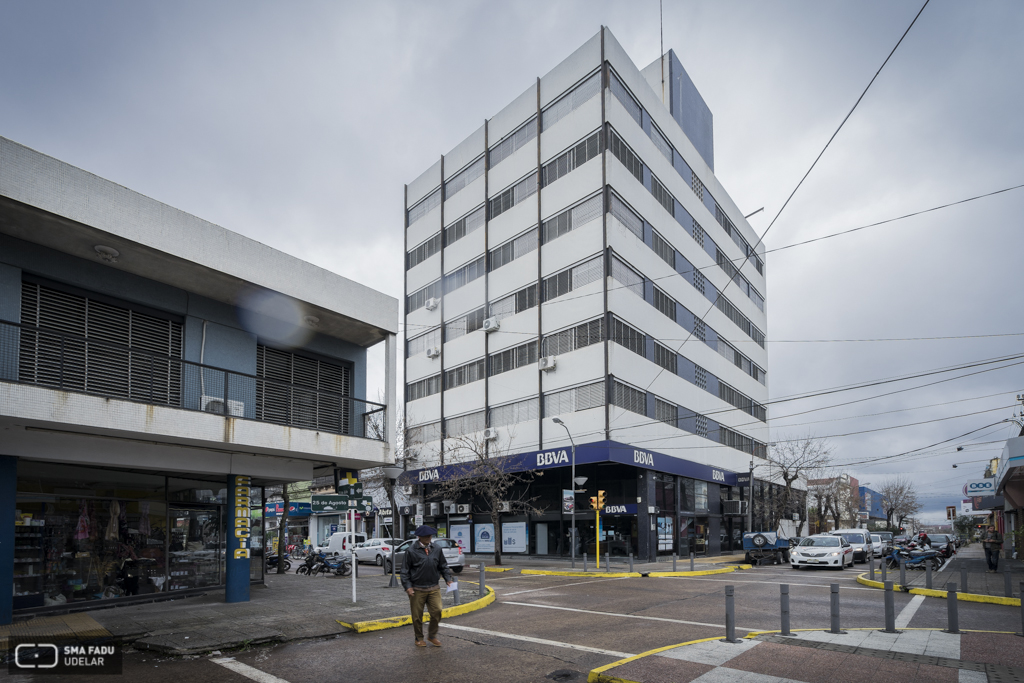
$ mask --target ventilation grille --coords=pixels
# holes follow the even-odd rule
[[[339,366],[257,344],[257,359],[256,416],[259,420],[345,434],[351,433],[352,403],[351,398],[351,369],[345,366]]]

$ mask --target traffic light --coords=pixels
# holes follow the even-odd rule
[[[605,491],[599,489],[596,500],[597,504],[597,509],[602,509],[605,504]]]
[[[599,508],[598,498],[596,497],[590,497],[590,505],[591,509],[596,510],[600,509]]]

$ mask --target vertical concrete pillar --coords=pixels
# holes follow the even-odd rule
[[[12,623],[13,598],[12,594],[14,554],[14,540],[16,497],[17,457],[0,455],[0,589],[0,625],[8,625]]]
[[[251,545],[250,492],[251,478],[243,475],[229,475],[228,480],[227,535],[225,595],[225,601],[229,603],[250,601],[250,567]],[[283,548],[279,556],[283,559]]]

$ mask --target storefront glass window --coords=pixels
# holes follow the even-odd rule
[[[170,502],[191,503],[224,504],[226,499],[227,491],[225,481],[203,481],[169,478],[167,495]]]
[[[707,510],[708,508],[707,482],[699,481],[695,481],[695,510]]]
[[[656,481],[656,504],[660,511],[665,512],[673,512],[676,510],[675,491],[675,478],[671,475],[658,475],[658,481]]]
[[[689,478],[681,478],[681,510],[694,511],[695,509],[695,483],[693,479]]]
[[[168,579],[170,591],[219,585],[223,582],[223,551],[224,543],[221,539],[221,525],[219,509],[189,509],[171,508],[169,518],[170,529]]]

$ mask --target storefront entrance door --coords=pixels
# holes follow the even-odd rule
[[[168,583],[170,591],[220,585],[224,584],[224,542],[222,538],[219,508],[172,508],[169,512],[169,549]]]

